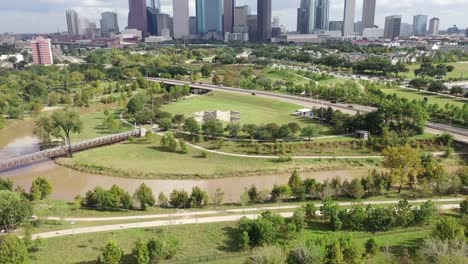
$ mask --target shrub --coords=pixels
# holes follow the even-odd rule
[[[31,196],[33,200],[42,200],[48,197],[52,192],[52,186],[48,180],[43,177],[39,177],[34,180],[30,189]]]
[[[146,210],[148,206],[151,207],[155,205],[155,199],[151,188],[150,188],[144,183],[142,183],[136,191],[134,197],[135,195],[136,200],[140,203],[140,209],[145,210]]]
[[[103,249],[102,251],[102,255],[98,258],[98,263],[107,264],[120,264],[122,259],[123,253],[122,249],[113,241],[109,241]]]
[[[21,264],[28,262],[28,252],[25,243],[20,239],[16,236],[12,235],[8,235],[6,236],[0,236],[0,263],[4,263]]]
[[[183,190],[173,190],[173,191],[170,195],[170,200],[169,202],[173,207],[178,208],[190,208],[191,202],[191,200],[187,192]]]
[[[255,249],[252,253],[251,256],[247,259],[245,263],[248,264],[281,264],[286,263],[287,258],[285,253],[281,248],[274,246],[266,246]]]

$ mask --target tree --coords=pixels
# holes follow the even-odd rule
[[[176,124],[177,127],[180,127],[182,123],[183,124],[185,120],[185,116],[182,114],[176,114],[172,119],[172,123]]]
[[[300,177],[299,172],[296,170],[295,170],[289,179],[288,184],[290,186],[292,193],[297,199],[302,200],[305,198],[305,187],[303,182],[301,178]]]
[[[170,195],[170,199],[169,203],[174,207],[177,208],[189,208],[191,204],[191,200],[188,193],[184,190],[173,190]]]
[[[0,191],[4,190],[13,191],[13,181],[12,181],[9,179],[8,178],[4,179],[5,178],[0,178]]]
[[[200,126],[196,120],[192,117],[189,118],[185,120],[184,129],[187,133],[188,132],[193,135],[196,134],[198,134],[200,131]]]
[[[218,85],[222,83],[221,78],[217,73],[215,73],[212,79],[212,82],[214,85]]]
[[[142,183],[136,191],[134,197],[135,195],[136,199],[140,204],[140,209],[145,210],[149,207],[151,207],[155,205],[155,198],[153,194],[152,189],[149,187],[144,183]]]
[[[466,199],[460,203],[460,213],[463,215],[468,215],[468,199]]]
[[[455,96],[462,95],[464,91],[463,87],[458,85],[454,86],[450,89],[450,94],[455,95]]]
[[[167,206],[169,205],[167,196],[162,192],[158,195],[158,205],[163,208],[169,207]]]
[[[237,138],[240,132],[241,132],[241,128],[240,124],[231,122],[231,123],[226,126],[225,131],[228,132],[228,133],[231,138]]]
[[[301,128],[299,124],[294,122],[290,123],[288,123],[288,126],[292,134],[295,135],[300,132],[301,132],[302,129]]]
[[[173,258],[178,249],[179,245],[179,241],[174,236],[163,233],[163,235],[157,238],[153,238],[148,241],[148,249],[151,263],[158,263],[162,260],[167,260]]]
[[[222,204],[223,203],[225,194],[220,187],[218,187],[213,195],[213,204],[218,206]]]
[[[249,235],[247,231],[243,231],[240,238],[240,247],[242,251],[246,251],[250,249],[250,240]]]
[[[109,241],[103,249],[102,252],[102,256],[99,258],[98,263],[107,264],[120,264],[122,259],[123,253],[122,249],[113,241]]]
[[[443,217],[436,225],[434,230],[432,232],[431,236],[435,238],[443,241],[447,240],[451,241],[452,240],[463,240],[465,237],[464,233],[465,231],[464,227],[455,219],[451,217]]]
[[[334,264],[344,264],[344,258],[341,245],[339,241],[335,241],[335,242],[327,246],[326,251],[327,251],[326,255],[327,263]]]
[[[300,242],[293,247],[289,253],[287,264],[306,264],[325,263],[325,252],[322,246],[311,243]]]
[[[441,92],[446,91],[448,88],[442,83],[444,82],[438,81],[435,81],[431,82],[428,88],[428,91],[435,92],[437,94]]]
[[[209,137],[213,137],[211,138],[217,137],[223,134],[224,130],[223,128],[223,124],[219,121],[214,119],[213,120],[209,120],[205,122],[202,126],[203,133]]]
[[[137,94],[131,98],[127,105],[127,109],[128,113],[133,115],[137,113],[138,112],[143,111],[146,104],[149,100],[149,99],[144,93],[141,93]]]
[[[7,60],[9,60],[7,61],[13,64],[17,62],[17,57],[13,56],[10,56],[10,58],[9,56]]]
[[[200,207],[203,205],[207,205],[208,203],[208,193],[197,186],[196,186],[192,188],[192,192],[190,198],[191,202],[193,206]]]
[[[374,238],[370,238],[370,239],[366,241],[365,245],[366,253],[370,255],[374,255],[378,253],[379,249],[379,248]]]
[[[404,146],[389,147],[384,150],[382,154],[384,157],[383,166],[390,170],[390,174],[394,182],[399,184],[399,193],[400,193],[404,185],[409,183],[411,179],[415,178],[423,169],[421,161],[420,154],[418,150],[408,145],[402,145]]]
[[[291,219],[291,221],[295,227],[297,232],[304,228],[305,224],[305,214],[302,208],[300,208],[295,211]]]
[[[178,143],[174,136],[171,132],[168,132],[167,134],[162,137],[160,142],[161,146],[162,147],[166,149],[167,151],[172,152],[176,152],[178,145]]]
[[[201,67],[201,72],[203,77],[209,77],[211,75],[212,69],[211,65],[205,64]]]
[[[32,217],[32,208],[31,204],[22,197],[19,193],[5,190],[0,191],[0,228],[8,232],[17,227],[21,224]]]
[[[408,83],[412,86],[420,91],[422,88],[427,87],[428,82],[426,82],[428,81],[422,78],[416,78],[412,80]]]
[[[31,197],[32,195],[33,200],[42,200],[48,197],[52,192],[52,186],[48,180],[43,177],[39,177],[34,180],[30,189]]]
[[[25,244],[23,240],[22,240],[16,236],[12,235],[7,235],[5,236],[0,236],[0,263],[11,264],[19,264],[28,263],[29,258],[27,249]]]
[[[150,262],[150,258],[147,243],[141,239],[138,239],[135,243],[133,248],[132,250],[132,254],[137,264],[149,264]]]
[[[350,196],[356,199],[360,199],[365,196],[365,191],[360,179],[353,179],[349,185],[346,191]]]
[[[286,255],[282,249],[278,247],[274,246],[265,246],[263,247],[257,248],[253,251],[251,256],[247,259],[245,263],[248,264],[281,264],[286,263],[287,257],[286,259]]]
[[[306,137],[310,140],[312,139],[310,138],[316,137],[318,134],[318,129],[314,126],[311,125],[304,127],[302,130],[301,136]]]

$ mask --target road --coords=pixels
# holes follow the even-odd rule
[[[192,212],[169,214],[148,215],[138,216],[114,217],[90,218],[69,218],[49,217],[50,220],[59,220],[77,222],[117,221],[154,219],[159,218],[169,218],[169,220],[158,220],[152,221],[105,225],[62,230],[33,234],[32,239],[43,238],[49,238],[82,234],[141,228],[148,228],[166,226],[227,222],[237,221],[243,217],[251,219],[255,219],[259,217],[261,213],[250,213],[255,211],[294,210],[300,208],[300,205],[293,206],[281,206],[254,208],[246,208],[219,210]],[[464,199],[460,198],[455,198],[451,199],[447,199],[431,200],[438,203],[445,202],[455,202],[457,203],[440,205],[439,209],[449,210],[459,208],[459,203]],[[398,204],[399,201],[371,201],[363,203],[365,205],[369,204],[374,205],[389,205]],[[291,217],[294,212],[282,212],[278,213],[283,217]],[[410,200],[409,203],[422,203],[428,201],[427,199]],[[352,206],[353,202],[343,202],[339,206]],[[214,215],[216,214],[234,214],[232,215],[226,215],[203,217],[198,217],[205,215]],[[319,208],[322,204],[317,204],[316,207]]]
[[[375,111],[378,108],[353,104],[333,103],[326,101],[305,97],[296,96],[277,93],[264,91],[248,90],[240,88],[221,86],[206,84],[193,83],[182,81],[158,78],[147,78],[152,81],[161,82],[171,85],[185,85],[187,84],[194,88],[216,91],[221,91],[241,94],[245,95],[255,93],[256,96],[278,100],[291,103],[310,108],[325,107],[329,107],[352,115],[359,112],[366,113]],[[468,143],[468,129],[459,128],[437,123],[428,123],[426,132],[436,134],[448,133],[453,135],[458,142]]]

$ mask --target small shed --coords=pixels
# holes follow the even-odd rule
[[[296,116],[312,118],[314,118],[314,114],[312,109],[306,108],[302,109],[300,109],[296,110],[293,114]]]
[[[364,140],[368,140],[370,136],[370,132],[369,131],[361,130],[356,130],[355,133],[355,135],[359,138]]]

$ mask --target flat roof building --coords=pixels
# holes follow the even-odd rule
[[[54,64],[53,63],[53,59],[51,47],[51,40],[49,39],[45,39],[42,37],[36,37],[35,39],[30,42],[31,46],[33,60],[33,64],[50,65]]]

